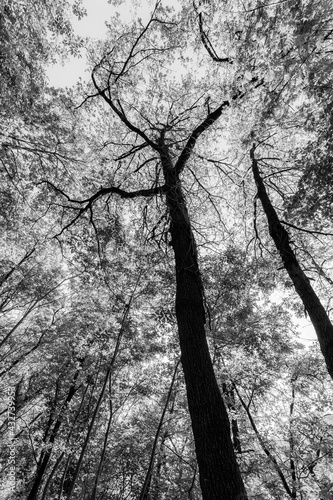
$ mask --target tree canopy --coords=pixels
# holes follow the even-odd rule
[[[106,21],[108,32],[104,40],[84,40],[76,35],[71,20],[86,15],[82,2],[24,2],[8,0],[0,7],[1,86],[0,199],[1,246],[0,267],[0,375],[1,405],[0,499],[56,500],[150,500],[331,499],[333,494],[332,433],[333,420],[332,225],[331,163],[332,151],[333,6],[329,0],[271,2],[251,1],[150,2],[145,20],[137,14],[137,2],[109,0],[115,15]],[[77,53],[85,46],[91,79],[66,89],[50,87],[45,71],[50,63]],[[312,325],[310,338],[304,338],[303,323]],[[120,8],[132,14],[119,15]]]

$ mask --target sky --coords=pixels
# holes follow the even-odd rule
[[[137,17],[141,17],[143,24],[147,21],[153,9],[155,2],[154,0],[144,0],[141,2],[134,0],[129,0],[117,1],[118,6],[111,5],[107,0],[83,0],[82,3],[87,12],[86,16],[80,20],[73,16],[72,24],[75,33],[83,37],[89,37],[95,39],[104,39],[107,34],[107,30],[105,22],[118,12],[122,20],[127,20],[133,17],[134,10]],[[75,84],[80,77],[84,80],[90,78],[90,73],[86,70],[84,49],[81,58],[76,58],[72,57],[64,64],[58,64],[50,66],[47,71],[47,75],[52,86],[59,87],[69,87]],[[177,0],[164,0],[163,5],[173,6],[178,3]]]
[[[105,38],[107,30],[104,22],[115,12],[115,8],[108,3],[107,0],[84,0],[83,4],[88,14],[80,20],[73,16],[72,24],[76,34],[84,37],[99,38]],[[82,51],[82,58],[77,58],[71,57],[64,65],[60,63],[50,66],[47,71],[47,75],[52,86],[59,87],[69,87],[75,84],[79,78],[85,79],[89,78],[86,69],[84,51]]]

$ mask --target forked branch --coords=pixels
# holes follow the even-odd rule
[[[181,173],[191,155],[193,149],[199,136],[209,128],[221,115],[224,109],[230,105],[230,101],[224,101],[220,106],[210,113],[207,116],[193,131],[190,136],[184,148],[175,165],[175,169],[178,175]],[[235,99],[240,96],[240,92],[239,94],[232,99]]]
[[[109,105],[112,110],[120,119],[127,127],[130,130],[135,133],[139,136],[150,146],[154,149],[158,151],[158,146],[147,136],[145,132],[132,123],[127,117],[122,107],[121,106],[117,107],[114,103],[111,97],[111,91],[110,87],[102,89],[98,84],[95,75],[97,68],[98,70],[99,65],[96,65],[92,72],[92,80],[95,87],[98,93],[105,101]],[[109,95],[106,94],[108,90]],[[118,103],[119,106],[119,100]]]
[[[69,203],[79,205],[75,206],[62,205],[61,207],[77,211],[76,216],[66,225],[62,229],[58,236],[61,234],[71,226],[84,214],[88,211],[91,212],[94,204],[97,200],[109,194],[116,194],[123,198],[131,199],[142,196],[145,197],[151,197],[165,192],[166,188],[164,185],[155,187],[148,189],[141,189],[134,191],[126,191],[116,186],[112,186],[105,188],[100,188],[96,193],[89,197],[82,200],[74,199],[69,196],[61,189],[49,181],[41,181],[50,186],[58,193],[65,198]]]

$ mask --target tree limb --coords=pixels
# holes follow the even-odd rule
[[[175,170],[178,175],[182,172],[190,156],[198,138],[204,132],[221,116],[222,112],[226,107],[230,106],[230,101],[224,101],[219,107],[207,115],[207,117],[202,121],[200,125],[195,128],[191,134],[184,148],[175,165]],[[237,93],[232,99],[234,100],[239,97],[240,97],[241,93]]]
[[[142,138],[143,138],[146,143],[151,146],[154,150],[159,151],[158,145],[154,142],[140,129],[130,122],[122,109],[118,109],[113,102],[111,98],[106,95],[106,89],[101,89],[97,83],[95,76],[95,72],[99,65],[97,65],[92,72],[92,80],[95,87],[98,93],[112,109],[120,119],[128,128],[130,130],[134,132]]]
[[[288,226],[293,228],[294,229],[311,234],[317,234],[327,236],[333,236],[333,233],[328,233],[320,231],[315,230],[311,230],[300,227],[287,222],[283,220],[280,220],[281,223]]]
[[[61,194],[70,203],[76,204],[85,206],[79,207],[62,205],[62,207],[78,211],[77,215],[67,224],[65,225],[57,236],[61,235],[65,231],[71,226],[86,212],[92,210],[92,205],[100,198],[111,193],[117,194],[121,197],[131,199],[141,196],[146,197],[150,197],[155,195],[164,193],[166,189],[165,185],[147,189],[141,189],[129,192],[117,187],[113,186],[106,188],[101,188],[94,194],[88,198],[81,200],[74,199],[70,197],[61,189],[48,180],[45,180],[40,183],[44,183],[50,186],[57,192]]]
[[[233,61],[228,57],[226,57],[222,58],[218,56],[213,46],[203,28],[202,13],[198,13],[198,11],[194,3],[193,1],[194,8],[198,14],[199,28],[201,40],[203,44],[203,45],[211,58],[216,62],[225,62],[233,65]]]

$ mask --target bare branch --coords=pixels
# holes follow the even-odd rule
[[[202,13],[197,11],[198,10],[194,2],[193,1],[193,5],[195,10],[198,15],[199,28],[200,34],[201,39],[204,46],[209,55],[214,61],[219,62],[225,62],[231,64],[233,64],[233,62],[230,58],[226,57],[222,58],[218,56],[211,42],[210,41],[208,36],[204,30],[203,25]]]
[[[155,5],[153,12],[147,24],[141,32],[133,44],[129,54],[125,62],[124,63],[122,68],[118,75],[117,75],[115,79],[115,84],[119,78],[123,75],[128,65],[130,60],[135,56],[134,51],[141,39],[145,34],[148,30],[152,22],[156,21],[158,19],[154,19],[154,16],[157,9],[160,3],[160,0],[158,0]]]
[[[115,161],[119,161],[124,159],[128,157],[129,156],[136,154],[139,151],[147,147],[147,143],[143,143],[132,147],[131,150],[124,153],[118,157],[113,160]]]
[[[95,75],[98,68],[102,67],[103,59],[100,63],[96,65],[92,72],[92,81],[97,91],[97,95],[101,95],[102,97],[125,125],[126,125],[128,129],[134,132],[144,139],[147,144],[157,151],[158,151],[158,145],[147,136],[146,133],[135,125],[128,119],[119,99],[116,100],[117,106],[111,96],[111,75],[115,76],[114,83],[116,84],[120,77],[124,76],[131,61],[133,61],[133,67],[139,64],[150,56],[150,54],[144,56],[138,61],[134,62],[136,56],[147,50],[135,50],[144,36],[147,32],[151,24],[155,22],[166,24],[173,24],[162,21],[154,16],[160,4],[160,0],[158,0],[155,5],[153,12],[148,22],[134,41],[128,55],[119,72],[115,73],[110,70],[107,85],[103,90],[98,84]],[[158,52],[166,49],[160,49],[154,48],[151,52]]]
[[[76,110],[82,107],[88,100],[93,98],[99,95],[98,91],[97,93],[91,95],[87,95],[83,101],[78,105],[73,108]]]
[[[60,144],[59,140],[53,150],[48,149],[41,145],[32,141],[20,138],[14,135],[9,134],[5,134],[0,131],[0,136],[7,138],[14,142],[10,142],[2,143],[2,147],[6,150],[11,149],[27,151],[36,155],[48,155],[53,156],[60,160],[64,160],[78,162],[84,163],[82,162],[84,161],[73,157],[62,154],[57,151],[57,149]]]
[[[224,101],[219,107],[212,112],[208,114],[201,124],[193,130],[183,150],[176,163],[175,168],[177,174],[181,173],[185,166],[191,154],[194,147],[199,136],[211,126],[221,115],[223,110],[230,105],[230,101]],[[241,96],[239,93],[237,97]],[[235,97],[232,99],[236,99],[236,96]]]
[[[0,278],[0,287],[6,281],[7,281],[14,271],[20,267],[35,251],[36,250],[36,246],[31,249],[30,251],[26,252],[25,256],[17,263],[19,264],[14,265],[5,275]],[[1,311],[1,306],[0,309]]]
[[[166,190],[166,186],[158,186],[148,189],[142,189],[135,191],[129,192],[117,187],[113,186],[106,188],[102,188],[90,197],[83,200],[79,200],[71,198],[62,190],[49,181],[47,180],[41,182],[47,184],[53,188],[57,192],[64,196],[68,202],[79,205],[85,205],[83,206],[71,206],[61,205],[64,209],[77,210],[78,212],[75,216],[69,223],[65,225],[57,236],[59,236],[63,233],[70,227],[76,223],[85,212],[90,211],[92,217],[92,208],[94,203],[100,198],[109,194],[118,194],[120,197],[132,199],[140,196],[149,197],[164,193]],[[89,221],[92,221],[91,216]]]
[[[262,436],[258,430],[251,413],[248,406],[245,402],[240,394],[236,385],[233,381],[231,381],[240,402],[247,415],[250,422],[252,428],[264,452],[268,458],[271,462],[274,468],[281,480],[285,490],[289,497],[294,498],[283,472],[276,459],[272,454],[269,449]]]
[[[326,236],[333,236],[333,233],[329,233],[315,230],[306,229],[292,224],[280,219],[280,222],[283,224],[293,228],[294,229],[304,232],[314,235],[314,234],[318,234]]]
[[[129,121],[122,108],[120,109],[117,108],[112,100],[106,93],[106,89],[101,89],[97,83],[95,76],[95,72],[99,65],[97,65],[94,69],[92,73],[92,77],[93,83],[98,93],[105,101],[110,106],[112,110],[120,119],[127,127],[130,130],[134,132],[142,138],[143,138],[145,142],[155,150],[159,151],[158,145],[151,140],[144,132]],[[110,87],[109,89],[109,95],[110,93]]]
[[[68,201],[72,203],[83,204],[88,204],[84,207],[84,211],[88,210],[93,203],[99,198],[105,195],[114,193],[118,195],[123,198],[133,198],[141,196],[149,197],[165,192],[165,186],[158,186],[154,188],[148,189],[141,189],[134,191],[129,192],[122,189],[118,187],[113,186],[106,188],[102,188],[90,197],[82,200],[73,199],[69,197],[66,193],[49,181],[46,180],[41,182],[49,185],[58,192],[65,197]],[[66,207],[68,208],[77,209],[79,208],[73,207]]]
[[[207,130],[221,115],[224,109],[231,105],[231,101],[241,100],[246,93],[239,90],[235,94],[230,101],[225,101],[217,108],[213,112],[208,113],[207,117],[203,120],[199,126],[194,129],[189,138],[183,150],[176,163],[175,168],[177,175],[181,173],[185,166],[192,152],[197,140],[201,134]],[[253,88],[257,88],[263,84],[265,80],[255,77],[254,76],[248,84],[253,84]]]

